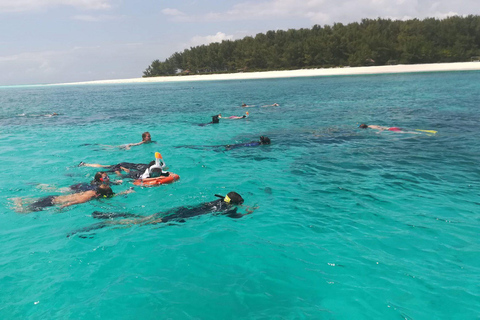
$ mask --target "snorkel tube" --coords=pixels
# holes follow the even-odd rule
[[[231,200],[227,194],[227,196],[223,196],[218,194],[215,194],[214,196],[219,198],[223,200],[225,202],[229,204]]]
[[[156,152],[155,155],[155,165],[150,168],[153,169],[154,167],[158,167],[162,169],[166,167],[166,165],[161,154],[158,152]]]

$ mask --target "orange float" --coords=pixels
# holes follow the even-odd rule
[[[179,174],[171,173],[167,176],[162,176],[154,178],[138,179],[133,182],[134,185],[141,186],[155,186],[165,184],[169,184],[174,182],[180,179],[180,178]]]

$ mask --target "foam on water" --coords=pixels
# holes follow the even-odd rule
[[[480,72],[465,72],[238,81],[47,87],[2,88],[0,98],[0,190],[1,194],[0,315],[4,319],[23,318],[189,319],[314,318],[330,319],[475,318],[480,308],[479,179],[478,159],[480,153],[478,99],[480,91]],[[41,197],[55,193],[55,189],[91,180],[96,169],[76,166],[80,161],[107,164],[152,161],[155,150],[160,152],[171,170],[182,177],[178,183],[152,188],[136,188],[137,192],[124,197],[94,201],[65,209],[49,208],[42,212],[19,214],[13,211],[11,197]],[[99,229],[83,238],[66,234],[99,222],[91,217],[93,211],[126,212],[146,215],[176,207],[214,200],[214,195],[234,190],[242,194],[248,206],[259,206],[254,213],[239,219],[210,215],[195,217],[181,224]],[[415,135],[357,129],[359,123],[437,130],[437,135]],[[242,115],[246,110],[239,107],[243,103],[260,106],[278,102],[280,107],[249,108],[250,116],[247,120],[221,120],[220,124],[201,127],[196,124],[209,122],[211,114]],[[226,151],[208,147],[257,140],[260,135],[271,137],[272,145]],[[158,144],[143,145],[127,150],[103,146],[138,142],[143,131],[149,131]],[[117,193],[132,186],[127,182],[113,188]],[[197,148],[177,148],[181,146],[204,146]],[[60,116],[41,116],[54,112]]]

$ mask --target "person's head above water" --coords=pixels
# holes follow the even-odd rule
[[[238,193],[234,192],[230,192],[225,196],[215,194],[215,196],[221,198],[223,202],[234,205],[239,205],[243,204],[244,200]]]
[[[110,186],[103,184],[99,186],[96,192],[99,197],[103,197],[108,198],[113,196],[114,194]]]
[[[151,142],[151,136],[149,132],[144,132],[142,135],[142,141],[147,142]]]
[[[243,204],[244,200],[241,196],[241,195],[235,192],[230,192],[224,197],[223,197],[223,201],[229,204],[238,205],[239,205]],[[221,197],[223,196],[216,195],[217,196]]]
[[[212,116],[212,123],[219,123],[219,118],[221,115],[220,114]]]
[[[368,125],[364,124],[360,124],[359,127],[360,128],[364,129],[368,128]]]
[[[268,137],[262,136],[260,138],[260,143],[263,144],[270,144],[271,142],[271,141]]]
[[[94,181],[93,182],[97,184],[101,184],[104,183],[104,184],[109,182],[109,177],[107,173],[102,171],[98,172],[97,172],[94,177]]]

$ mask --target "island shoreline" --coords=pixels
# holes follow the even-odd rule
[[[155,77],[108,80],[98,80],[66,83],[50,84],[55,86],[70,85],[105,84],[151,83],[170,82],[207,81],[240,80],[267,79],[285,78],[308,77],[342,76],[361,75],[390,74],[412,73],[433,72],[468,71],[473,71],[480,70],[480,62],[458,62],[454,63],[420,64],[379,66],[359,67],[328,68],[314,69],[306,69],[275,71],[231,73],[200,75],[164,76]]]

